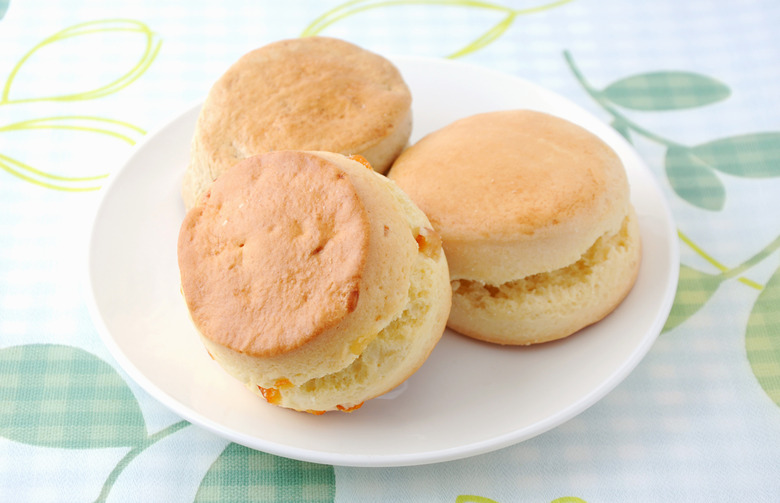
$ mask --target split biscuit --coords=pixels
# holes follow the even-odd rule
[[[427,215],[442,239],[449,264],[453,296],[449,327],[470,337],[500,344],[524,345],[564,338],[602,319],[620,304],[636,281],[641,257],[640,235],[624,168],[617,154],[597,136],[570,122],[548,114],[529,110],[509,110],[466,117],[426,136],[399,157],[388,174]]]

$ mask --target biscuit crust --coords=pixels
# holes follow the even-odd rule
[[[206,337],[233,350],[254,356],[270,356],[295,349],[338,323],[356,308],[368,249],[369,227],[368,216],[354,189],[342,172],[320,157],[297,155],[291,152],[276,152],[264,157],[253,157],[243,161],[232,176],[221,178],[209,190],[198,207],[187,214],[180,231],[178,250],[183,290],[194,321]]]
[[[554,270],[574,262],[605,232],[617,232],[629,207],[628,183],[621,161],[613,151],[593,134],[572,123],[544,113],[528,110],[509,110],[475,115],[457,121],[423,138],[399,157],[388,174],[424,211],[442,237],[453,279],[474,279],[499,284],[532,274]]]
[[[360,154],[367,158],[377,172],[384,173],[405,145],[411,132],[411,93],[396,67],[383,57],[347,42],[327,37],[311,37],[278,41],[245,54],[216,81],[203,104],[191,146],[191,160],[183,182],[182,193],[186,208],[190,208],[211,182],[241,159],[264,152],[287,149],[337,152],[347,155]]]

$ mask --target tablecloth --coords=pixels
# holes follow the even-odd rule
[[[0,0],[0,502],[156,501],[175,502],[306,501],[415,501],[461,503],[555,502],[780,501],[780,231],[780,4],[772,0],[540,1],[493,0],[223,1]],[[669,320],[648,354],[624,382],[585,412],[546,433],[498,451],[455,461],[396,468],[341,467],[292,460],[239,446],[185,421],[149,396],[119,367],[99,337],[83,298],[84,242],[103,187],[143,137],[204,95],[222,72],[243,53],[272,41],[317,34],[339,37],[384,55],[415,55],[456,59],[526,79],[569,98],[625,135],[653,172],[675,216],[681,257],[679,288]]]

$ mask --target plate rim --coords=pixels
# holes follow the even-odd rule
[[[302,461],[339,466],[374,467],[414,466],[456,460],[490,452],[516,444],[542,434],[577,416],[605,397],[631,373],[645,357],[659,336],[673,305],[679,276],[679,246],[672,231],[666,253],[671,269],[665,286],[660,308],[639,344],[631,350],[630,357],[623,361],[597,386],[561,410],[533,424],[483,440],[449,447],[406,454],[342,454],[313,449],[308,449],[250,436],[223,426],[218,422],[201,414],[163,390],[137,367],[118,345],[107,326],[93,289],[93,245],[96,239],[98,219],[123,173],[154,139],[200,107],[204,101],[199,98],[151,129],[123,160],[103,187],[88,228],[85,258],[86,272],[82,287],[91,319],[110,354],[133,381],[162,405],[193,424],[206,429],[230,441],[264,452]],[[676,229],[671,208],[656,177],[632,145],[599,118],[568,98],[523,78],[471,63],[431,57],[400,55],[387,57],[397,65],[437,65],[476,72],[490,77],[517,82],[519,86],[527,87],[602,125],[609,134],[609,144],[622,143],[621,148],[631,153],[638,168],[646,173],[652,185],[651,190],[659,196],[658,214],[663,217],[665,234]]]

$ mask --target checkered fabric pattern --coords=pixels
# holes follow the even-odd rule
[[[780,103],[776,87],[780,74],[780,4],[771,0],[708,0],[639,2],[574,0],[543,3],[500,0],[489,2],[359,2],[298,0],[282,2],[140,0],[136,2],[0,0],[0,389],[0,501],[164,501],[168,502],[305,501],[547,502],[776,501],[780,488],[780,203]],[[246,449],[187,423],[149,396],[123,372],[100,341],[79,290],[84,274],[86,233],[103,184],[150,131],[205,95],[213,81],[240,55],[260,45],[317,29],[387,55],[449,56],[526,79],[564,95],[613,126],[631,142],[653,172],[671,206],[679,231],[682,264],[679,295],[663,333],[637,369],[603,400],[567,423],[520,444],[474,458],[417,467],[364,469],[304,463]]]
[[[24,443],[43,446],[82,449],[134,445],[144,440],[146,435],[143,417],[130,390],[123,380],[109,364],[80,349],[63,345],[31,344],[0,349],[3,375],[0,386],[0,399],[5,405],[3,412],[4,436]]]

